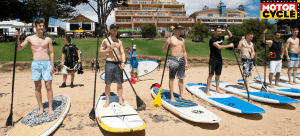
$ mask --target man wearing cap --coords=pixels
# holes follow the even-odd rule
[[[235,46],[231,43],[228,45],[222,45],[223,41],[229,39],[229,34],[231,38],[232,36],[232,35],[230,31],[228,29],[228,35],[224,36],[221,36],[222,32],[222,28],[219,26],[217,26],[214,30],[214,34],[216,35],[212,37],[209,42],[210,51],[209,68],[209,75],[207,79],[207,95],[210,96],[211,96],[210,91],[210,86],[213,75],[216,74],[215,78],[216,86],[216,92],[219,93],[224,94],[224,92],[219,89],[219,80],[222,70],[222,62],[221,49],[224,49]],[[224,30],[227,26],[227,25],[226,23],[224,26]]]
[[[119,101],[120,105],[125,106],[126,106],[123,101],[122,98],[122,89],[123,77],[123,73],[122,69],[124,69],[125,65],[125,55],[122,42],[118,39],[116,38],[119,27],[115,24],[110,25],[110,36],[108,37],[111,43],[111,45],[107,39],[103,40],[101,45],[99,54],[102,55],[106,55],[105,68],[105,85],[106,83],[105,90],[106,102],[103,106],[104,108],[108,107],[109,103],[110,91],[111,83],[117,83],[117,90],[119,97]],[[115,53],[116,51],[117,57],[115,55],[113,51],[114,49]],[[117,58],[118,56],[119,60]]]
[[[188,68],[187,54],[186,51],[185,46],[185,42],[183,38],[179,37],[183,29],[181,25],[177,24],[174,29],[174,34],[171,38],[170,40],[169,37],[166,41],[165,45],[163,46],[162,51],[163,52],[167,51],[169,45],[170,47],[171,53],[171,57],[169,63],[169,88],[171,95],[171,102],[176,102],[176,101],[173,94],[173,84],[175,77],[176,73],[179,80],[178,85],[179,85],[180,95],[180,99],[188,100],[184,97],[183,96],[183,81],[185,77],[185,70],[189,69]]]

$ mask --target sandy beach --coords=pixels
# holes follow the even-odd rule
[[[253,101],[250,102],[264,109],[266,112],[262,114],[250,115],[240,114],[228,112],[215,107],[191,94],[184,88],[184,93],[186,97],[206,108],[221,118],[221,122],[214,124],[203,124],[190,122],[175,115],[166,110],[162,107],[158,109],[152,108],[153,99],[150,93],[150,84],[156,82],[160,82],[162,73],[162,68],[160,71],[156,71],[146,76],[140,78],[140,82],[134,85],[134,87],[138,94],[147,105],[146,111],[139,111],[139,114],[146,123],[146,129],[143,131],[132,133],[116,134],[107,132],[98,126],[96,122],[90,119],[88,115],[92,108],[93,102],[94,80],[96,74],[91,71],[85,70],[85,73],[81,75],[76,74],[74,83],[76,87],[59,88],[63,79],[62,75],[54,75],[53,85],[54,96],[61,94],[68,94],[71,99],[71,108],[67,116],[60,127],[52,134],[55,136],[102,136],[100,135],[109,136],[169,136],[198,135],[213,136],[217,135],[234,136],[241,136],[239,135],[252,136],[262,135],[269,136],[273,135],[280,136],[296,136],[300,134],[300,104],[270,104]],[[14,113],[13,118],[16,122],[37,107],[37,103],[34,91],[34,84],[31,80],[31,73],[28,69],[27,71],[17,71],[15,80]],[[0,73],[0,104],[0,135],[6,135],[12,127],[5,127],[5,123],[10,110],[12,72]],[[208,75],[208,66],[193,67],[186,71],[186,78],[183,83],[205,83]],[[224,66],[221,77],[221,81],[224,81],[237,84],[237,80],[242,78],[240,74],[238,65],[232,66]],[[136,109],[136,98],[128,82],[124,82],[123,87],[123,97]],[[97,85],[96,100],[104,91],[104,81],[99,78],[100,74],[105,71],[102,70],[97,76]],[[163,88],[168,90],[168,70],[164,76]],[[47,100],[47,96],[44,83],[44,81],[42,86],[43,102]],[[177,78],[174,83],[175,92],[179,94]],[[265,75],[263,67],[258,67],[261,76]],[[116,93],[116,84],[112,84],[112,91]],[[258,75],[254,69],[251,80]],[[287,76],[287,69],[283,69],[281,74]],[[235,95],[233,95],[246,101],[248,99]],[[70,85],[70,76],[68,76],[67,85]],[[292,97],[297,100],[300,100],[300,97]],[[267,77],[269,73],[269,68],[267,68]]]

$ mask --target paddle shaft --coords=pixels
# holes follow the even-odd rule
[[[247,41],[244,39],[246,46],[250,55],[251,58],[252,55],[248,47]],[[263,88],[268,92],[267,88],[266,88],[265,84],[262,83],[262,81],[260,82]],[[258,74],[259,78],[261,78],[258,70],[255,64],[254,65],[255,69],[256,67],[256,71]]]
[[[245,80],[243,75],[242,72],[238,59],[236,53],[234,45],[232,48],[233,48],[234,54],[239,67],[240,72],[242,76],[244,82],[245,84]],[[248,88],[246,84],[245,86],[246,86],[247,95],[248,103],[250,99],[249,94]],[[231,42],[231,38],[228,32],[228,31],[227,27],[225,27],[229,37],[230,42]]]
[[[267,85],[266,82],[266,58],[267,60],[266,53],[266,45],[267,47],[266,40],[266,33],[265,35],[265,63],[264,61],[265,64],[264,69],[265,67],[264,72],[265,72],[264,75],[264,85],[266,86]],[[265,26],[265,31],[266,29],[266,25],[267,21],[266,19]]]
[[[133,90],[136,96],[138,96],[133,86],[128,77],[128,76],[124,70],[123,68],[122,72],[123,71],[125,75]],[[110,45],[111,45],[111,42],[108,37],[106,33],[104,33]],[[118,61],[120,61],[114,49],[113,50],[113,51]]]
[[[96,86],[97,72],[99,70],[95,70],[95,74],[94,87],[93,103],[93,109],[94,111],[95,104],[95,100],[96,90]],[[98,56],[99,42],[99,35],[97,35],[97,45],[96,58],[96,64],[98,61]]]
[[[160,87],[162,87],[163,79],[165,71],[166,64],[168,57],[170,45],[168,45],[167,53],[166,56],[164,66],[163,72],[161,80]],[[173,30],[170,35],[170,41],[173,33]]]
[[[17,47],[18,45],[16,41],[15,45],[14,60],[13,71],[12,84],[11,99],[11,103],[10,114],[6,122],[6,126],[13,126],[13,103],[14,93],[14,89],[15,73],[16,60],[17,52]]]

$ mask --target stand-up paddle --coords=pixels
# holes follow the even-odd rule
[[[146,108],[146,105],[142,100],[137,94],[134,88],[135,87],[133,87],[131,82],[128,83],[131,85],[132,89],[134,92],[136,96],[137,108],[138,111],[143,110],[147,109]],[[111,42],[108,37],[106,33],[104,33],[106,38],[108,41],[111,46]],[[120,60],[117,55],[114,49],[113,50],[113,51],[118,61],[120,61]],[[123,71],[127,79],[129,80],[128,76],[124,70],[123,68],[122,72]]]
[[[12,85],[11,100],[11,104],[10,113],[6,121],[6,126],[13,126],[13,105],[14,89],[15,73],[16,60],[17,52],[17,41],[15,44],[14,60],[13,70]],[[20,31],[19,29],[18,31]]]
[[[165,70],[166,64],[168,57],[168,56],[170,45],[168,45],[168,47],[165,61],[164,66],[163,72],[160,85],[158,93],[155,98],[152,105],[153,105],[154,108],[159,108],[161,105],[161,91],[163,80]],[[173,34],[173,29],[176,28],[172,26],[172,28],[171,26],[172,32],[170,34],[170,41]]]
[[[132,76],[131,74],[131,80],[129,81],[133,84],[136,84],[136,82],[133,72],[133,66],[131,64],[131,72]],[[133,55],[133,38],[132,41],[132,50],[131,55]],[[130,61],[131,63],[131,60]]]
[[[260,78],[261,78],[261,77],[257,68],[256,65],[255,61],[253,61],[253,65],[254,65],[257,73],[259,77]],[[250,51],[246,40],[244,38],[244,41],[248,50],[248,51],[250,55],[251,58],[252,55]],[[266,90],[268,92],[267,88],[266,87],[262,82],[261,79],[260,82],[262,86],[261,91],[262,89],[262,88]],[[246,85],[246,84],[245,83],[245,85]]]
[[[238,59],[236,53],[234,45],[232,48],[233,48],[234,54],[239,67],[240,72],[242,76],[244,82],[245,84],[245,80],[243,75],[242,72]],[[245,85],[246,87],[247,93],[247,97],[249,103],[250,98],[249,97],[249,91],[247,85]],[[228,34],[229,38],[230,43],[232,41],[230,35]],[[227,32],[228,33],[228,31],[227,27],[225,27]]]
[[[96,86],[97,72],[99,70],[96,70],[95,73],[94,88],[93,103],[93,107],[90,113],[89,114],[90,119],[95,120],[95,108],[94,110],[95,106],[95,100],[96,90]],[[98,55],[99,41],[99,35],[97,35],[97,45],[96,58],[96,62],[98,62]]]
[[[266,53],[266,49],[267,43],[266,42],[266,38],[265,39],[265,63],[264,61],[265,65],[264,69],[265,67],[264,72],[265,72],[264,75],[264,85],[266,86],[267,85],[266,82],[266,60],[267,58]],[[265,29],[263,30],[266,30],[266,25],[267,21],[266,19],[265,25]],[[266,36],[266,34],[265,32],[265,38]]]

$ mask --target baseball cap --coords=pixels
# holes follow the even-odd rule
[[[115,28],[119,29],[119,28],[115,23],[110,25],[110,29]]]

